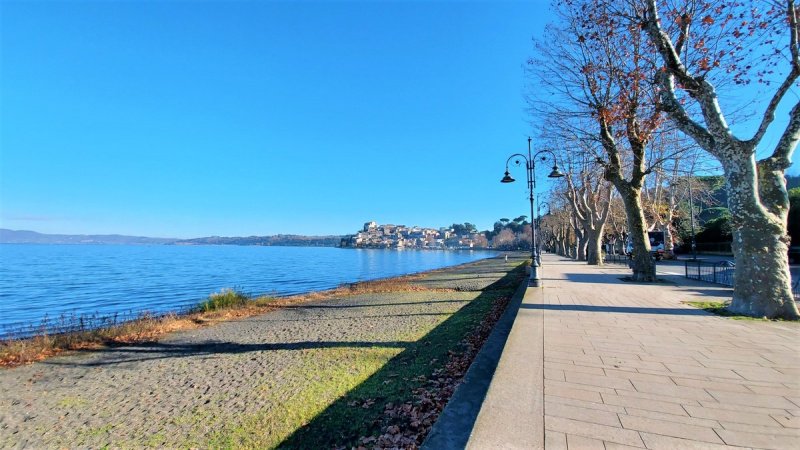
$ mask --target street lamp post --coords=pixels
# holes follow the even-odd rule
[[[550,214],[550,210],[551,208],[549,202],[541,202],[539,199],[539,195],[537,194],[536,202],[537,204],[537,215],[536,220],[539,221],[536,228],[538,233],[541,228],[541,209],[543,205],[547,205],[548,210],[548,214]],[[541,245],[542,247],[541,236],[537,240],[538,247],[537,248],[537,261],[541,267]]]
[[[693,200],[692,183],[692,179],[690,175],[689,180],[689,186],[690,208],[690,213],[691,235],[691,242],[692,260],[697,260],[696,247],[696,240],[694,222],[694,209]]]
[[[540,286],[540,281],[538,271],[540,264],[537,257],[536,244],[536,226],[534,212],[534,193],[536,185],[535,176],[535,158],[544,153],[548,153],[552,156],[554,163],[553,169],[548,176],[550,178],[559,178],[564,176],[557,166],[555,154],[549,150],[541,150],[532,155],[531,144],[532,139],[528,136],[528,149],[527,156],[519,153],[512,154],[507,160],[505,173],[501,181],[503,183],[510,183],[516,180],[510,176],[509,169],[509,164],[514,157],[525,159],[525,163],[529,195],[531,218],[531,268],[529,285],[536,287]],[[521,165],[520,159],[516,159],[514,162],[517,167]],[[546,157],[542,156],[540,160],[544,161]]]

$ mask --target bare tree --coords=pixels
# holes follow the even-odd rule
[[[697,173],[718,173],[719,169],[715,161],[695,146],[687,147],[686,139],[669,133],[662,133],[651,147],[653,160],[663,159],[665,163],[653,169],[653,175],[647,180],[643,193],[645,212],[651,230],[657,230],[665,232],[665,252],[667,257],[673,257],[677,237],[676,220],[683,217],[685,207],[691,195],[707,204],[714,203],[710,187],[707,183],[697,182],[691,185],[692,180]],[[685,148],[685,150],[675,153],[676,149]],[[670,151],[672,156],[665,156]]]
[[[504,228],[500,232],[493,240],[493,246],[496,248],[507,248],[511,247],[515,244],[516,240],[516,236],[510,229]]]
[[[800,318],[791,290],[787,251],[789,243],[786,227],[789,204],[784,175],[800,137],[800,102],[794,100],[786,123],[769,156],[756,161],[756,151],[776,118],[776,112],[800,77],[800,53],[798,42],[800,16],[793,0],[762,2],[760,8],[734,1],[702,1],[698,0],[666,1],[646,0],[646,10],[637,10],[632,6],[616,15],[620,20],[629,16],[631,26],[642,27],[656,47],[663,67],[656,72],[662,107],[672,121],[702,148],[720,161],[725,172],[734,236],[733,249],[736,262],[733,300],[729,308],[737,313],[774,318]],[[766,86],[777,85],[762,110],[754,134],[748,137],[734,134],[721,104],[717,87],[748,83],[753,77]]]
[[[566,196],[572,209],[575,223],[579,225],[574,228],[582,230],[583,234],[579,240],[578,260],[586,260],[589,265],[603,265],[602,250],[603,231],[610,211],[611,185],[598,176],[597,170],[593,171],[584,166],[578,174],[574,174],[571,169],[565,178],[567,186]],[[581,258],[581,251],[585,252],[584,258]]]
[[[572,227],[570,223],[571,214],[567,212],[566,205],[562,207],[560,205],[542,218],[541,225],[541,232],[545,240],[557,255],[568,257],[570,254],[570,248],[573,244],[574,238],[571,233]]]
[[[622,203],[618,196],[611,195],[610,206],[608,218],[606,224],[605,240],[610,246],[612,252],[626,253],[626,248],[625,243],[627,236],[627,221]]]
[[[647,226],[642,204],[642,190],[645,178],[657,162],[647,162],[647,148],[664,123],[657,103],[658,95],[657,86],[647,78],[654,70],[655,50],[639,28],[628,26],[611,14],[610,7],[596,4],[593,0],[566,0],[557,4],[561,22],[559,26],[552,25],[548,27],[544,42],[537,46],[539,55],[529,65],[541,88],[558,101],[534,101],[531,106],[538,115],[556,116],[557,120],[572,121],[580,120],[580,125],[591,124],[582,137],[596,141],[603,154],[597,156],[596,163],[602,167],[603,178],[611,182],[619,193],[626,212],[628,235],[633,244],[633,279],[640,281],[655,281],[655,271],[651,260]]]

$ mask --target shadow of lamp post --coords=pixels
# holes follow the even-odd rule
[[[519,153],[512,154],[507,160],[505,173],[501,181],[503,183],[510,183],[516,180],[510,176],[509,169],[509,164],[514,157],[518,158],[513,162],[517,166],[521,166],[521,162],[520,158],[525,161],[527,179],[529,195],[532,228],[531,233],[531,267],[529,285],[536,287],[541,285],[538,272],[540,265],[536,249],[536,224],[534,212],[534,194],[536,185],[535,174],[535,160],[541,153],[548,153],[552,156],[554,163],[553,169],[548,176],[550,178],[560,178],[564,176],[557,166],[555,154],[549,150],[540,150],[534,154],[531,153],[531,143],[532,139],[528,136],[528,151],[527,156],[523,154]],[[546,157],[542,156],[539,160],[544,161]]]

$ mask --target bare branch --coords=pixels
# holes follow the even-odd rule
[[[656,4],[656,0],[647,0],[647,13],[643,25],[665,63],[665,67],[669,75],[674,76],[692,98],[697,100],[703,112],[703,116],[708,127],[713,128],[714,134],[718,136],[725,135],[732,138],[730,131],[720,107],[714,86],[702,77],[697,78],[692,76],[674,47],[670,37],[661,27]],[[683,107],[677,100],[669,105],[667,111],[673,119],[678,120],[675,114],[689,118]],[[665,88],[669,88],[664,82],[663,75],[659,75]],[[674,94],[674,82],[671,89]],[[682,113],[677,112],[684,109]]]
[[[694,139],[702,148],[710,153],[714,154],[715,150],[715,141],[712,135],[707,129],[690,118],[686,111],[677,99],[673,76],[665,72],[659,72],[656,76],[662,87],[661,95],[662,109],[669,114],[680,130]]]
[[[790,113],[790,120],[779,141],[772,156],[779,168],[786,170],[791,164],[792,155],[800,139],[800,102],[793,107]]]
[[[691,16],[686,12],[681,15],[681,23],[679,37],[676,46],[675,50],[676,54],[680,55],[682,51],[684,46],[688,39],[688,29],[690,24]]]
[[[788,16],[790,37],[791,69],[778,89],[773,96],[766,109],[758,129],[754,135],[748,142],[753,146],[757,146],[765,134],[769,126],[775,120],[775,111],[785,95],[791,88],[800,75],[800,52],[798,49],[798,26],[796,9],[793,0],[788,0]]]
[[[693,91],[698,91],[700,87],[695,79],[690,75],[688,70],[683,63],[678,51],[673,45],[670,37],[661,27],[659,22],[660,20],[656,4],[656,0],[647,0],[647,14],[643,25],[648,34],[664,60],[666,68],[683,84]]]

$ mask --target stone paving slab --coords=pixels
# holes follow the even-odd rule
[[[682,303],[686,301],[723,301],[731,298],[731,288],[696,282],[677,276],[663,275],[667,282],[650,285],[623,281],[629,270],[616,266],[597,267],[545,254],[541,273],[543,287],[528,289],[469,442],[469,448],[606,448],[690,449],[743,448],[789,449],[800,448],[800,324],[739,320],[715,316]]]

